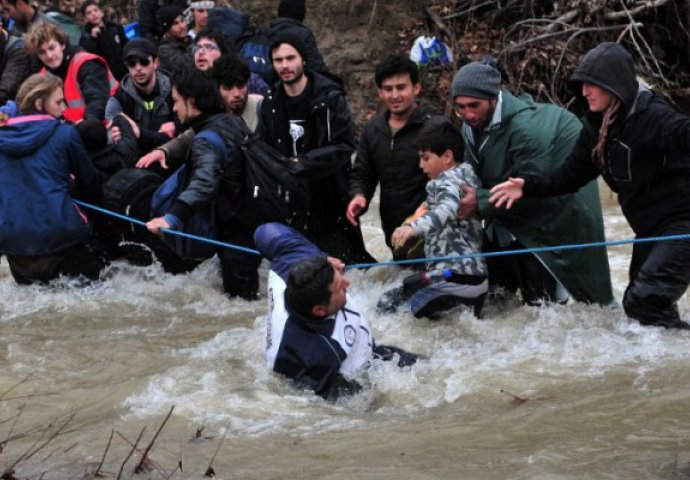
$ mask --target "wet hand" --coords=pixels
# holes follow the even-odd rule
[[[346,213],[346,217],[350,223],[354,226],[358,226],[358,218],[361,214],[367,207],[367,201],[365,197],[361,195],[356,195],[350,202],[347,208]]]
[[[175,137],[176,130],[175,123],[171,121],[163,123],[159,129],[159,133],[162,133],[166,135],[171,139]]]
[[[399,227],[392,233],[391,243],[394,248],[400,248],[404,246],[409,239],[416,236],[416,232],[412,227],[408,225],[403,226]]]
[[[152,233],[156,234],[160,234],[160,229],[170,229],[170,224],[162,217],[158,217],[153,219],[146,223],[147,229]]]
[[[523,197],[523,193],[524,179],[520,178],[509,178],[508,180],[494,186],[490,191],[489,203],[493,204],[497,208],[498,208],[505,204],[505,209],[510,209],[514,203],[516,201]]]
[[[155,163],[159,163],[163,169],[168,169],[166,159],[166,155],[164,151],[158,149],[154,149],[154,150],[140,158],[135,165],[136,168],[146,168]]]

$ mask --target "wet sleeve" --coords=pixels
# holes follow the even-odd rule
[[[291,266],[297,261],[315,256],[325,256],[316,246],[299,233],[292,228],[286,225],[278,223],[268,223],[262,225],[257,228],[254,234],[254,240],[256,248],[268,259],[272,262],[271,269],[277,273],[283,280],[287,280],[288,273]]]
[[[591,152],[594,145],[591,133],[584,128],[565,162],[558,167],[544,172],[538,175],[526,175],[523,190],[524,196],[535,197],[543,197],[574,193],[592,180],[598,177],[601,172],[592,159]]]

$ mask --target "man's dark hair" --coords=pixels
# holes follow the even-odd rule
[[[192,67],[188,66],[185,68],[177,69],[172,72],[172,83],[181,97],[185,99],[193,99],[195,107],[203,113],[216,113],[224,110],[218,87],[212,77],[207,73]]]
[[[415,143],[415,147],[420,151],[429,151],[440,156],[447,150],[451,150],[454,156],[455,162],[461,162],[464,154],[464,143],[461,134],[449,119],[439,115],[435,115],[428,119],[419,132],[418,139]]]
[[[288,307],[297,313],[308,317],[312,316],[312,308],[317,305],[321,305],[329,303],[331,295],[330,287],[333,281],[335,273],[333,267],[328,261],[326,257],[316,256],[301,261],[295,264],[290,268],[285,293],[285,297]]]
[[[419,71],[417,65],[409,57],[402,55],[391,55],[386,58],[375,67],[375,82],[378,88],[381,88],[383,81],[393,76],[400,75],[409,74],[412,84],[415,85],[419,83]]]
[[[244,87],[249,81],[251,72],[245,62],[234,53],[230,53],[219,58],[214,62],[211,72],[214,79],[218,84],[226,88],[239,87]]]
[[[227,37],[217,30],[210,28],[205,28],[195,35],[195,42],[197,43],[203,38],[205,38],[215,42],[220,49],[221,55],[225,55],[229,53],[234,51],[234,46],[231,41]]]
[[[91,6],[96,6],[100,9],[101,8],[97,0],[87,0],[81,5],[80,10],[80,12],[82,16],[84,16],[87,8]]]

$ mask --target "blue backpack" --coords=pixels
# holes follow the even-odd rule
[[[234,44],[236,44],[247,29],[249,22],[249,17],[244,13],[230,7],[220,7],[209,10],[207,28],[217,30]]]
[[[160,217],[169,212],[179,195],[188,185],[187,161],[179,169],[159,186],[154,193],[151,202],[151,212],[154,217]],[[172,234],[163,234],[162,238],[165,244],[183,259],[196,259],[200,260],[212,257],[216,252],[218,246],[193,239]],[[217,239],[217,231],[215,209],[215,202],[212,202],[202,210],[196,212],[182,224],[178,231],[203,238]],[[205,130],[195,135],[195,139],[205,139],[214,147],[221,156],[224,162],[228,160],[228,153],[225,143],[217,133],[211,130]]]
[[[239,56],[245,61],[251,72],[255,73],[261,76],[266,82],[270,84],[273,70],[270,53],[270,48],[271,42],[267,31],[262,28],[257,28],[252,31],[246,33],[238,40],[236,49]]]

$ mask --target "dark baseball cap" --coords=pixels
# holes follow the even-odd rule
[[[136,57],[144,59],[148,58],[149,56],[156,58],[158,54],[156,45],[150,40],[146,38],[136,38],[128,41],[123,50],[123,55],[124,59],[132,57]]]

